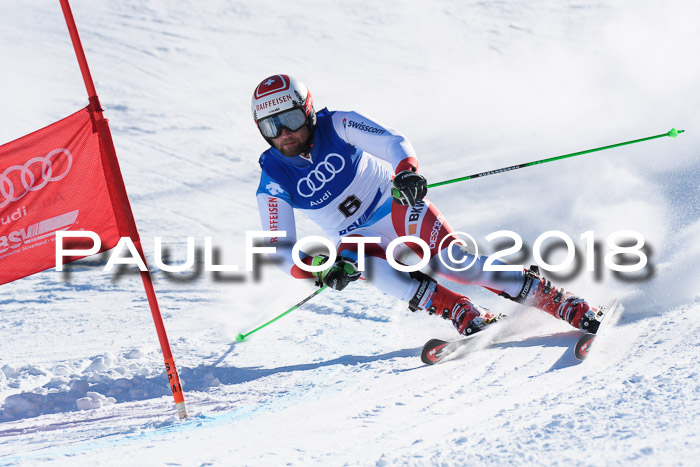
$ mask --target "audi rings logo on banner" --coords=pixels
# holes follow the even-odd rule
[[[329,153],[323,161],[319,163],[316,168],[309,172],[309,175],[299,180],[297,186],[297,192],[303,197],[307,198],[312,197],[315,193],[323,188],[327,182],[331,181],[339,173],[345,168],[345,161],[342,156],[336,153]]]
[[[49,183],[63,179],[71,169],[73,157],[69,150],[61,147],[50,152],[45,156],[32,158],[22,165],[14,165],[4,170],[0,175],[0,209],[12,202],[18,201],[30,192],[40,190]],[[58,164],[61,157],[65,157],[65,162]],[[54,164],[59,168],[55,171]],[[12,174],[17,171],[17,175]]]

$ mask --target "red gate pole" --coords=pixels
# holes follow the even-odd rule
[[[104,117],[103,113],[88,66],[87,62],[68,0],[59,0],[61,5],[89,98],[88,108],[92,114],[99,137],[103,166],[120,235],[130,237],[145,265],[146,260],[136,226],[119,166],[108,122]],[[140,272],[158,336],[172,393],[174,398],[179,418],[183,419],[187,417],[187,412],[183,392],[160,311],[150,272],[148,270]]]

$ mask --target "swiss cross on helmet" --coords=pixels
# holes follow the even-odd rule
[[[305,85],[299,81],[287,75],[273,75],[262,81],[256,88],[253,94],[251,105],[253,117],[263,137],[268,141],[279,136],[284,128],[293,131],[297,131],[307,124],[312,131],[316,123],[316,119],[312,97]]]

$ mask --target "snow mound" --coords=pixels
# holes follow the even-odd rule
[[[103,395],[92,391],[88,391],[86,397],[80,398],[76,400],[76,404],[79,410],[83,410],[98,409],[104,406],[113,405],[116,401],[116,399],[112,397],[106,397]]]
[[[149,399],[169,394],[169,390],[164,370],[151,370],[151,362],[144,359],[143,350],[133,349],[120,356],[107,353],[77,362],[61,363],[49,368],[43,368],[36,366],[25,366],[17,368],[5,365],[0,372],[0,388],[6,388],[0,394],[9,394],[0,407],[0,421],[7,421],[60,412],[93,409],[120,402]]]

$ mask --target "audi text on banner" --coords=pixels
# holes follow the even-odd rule
[[[100,236],[103,251],[113,248],[119,242],[119,233],[104,173],[99,139],[88,110],[83,109],[51,125],[0,147],[0,285],[55,266],[55,232],[61,230],[87,230],[95,232]],[[80,258],[70,256],[65,262],[73,261]]]

